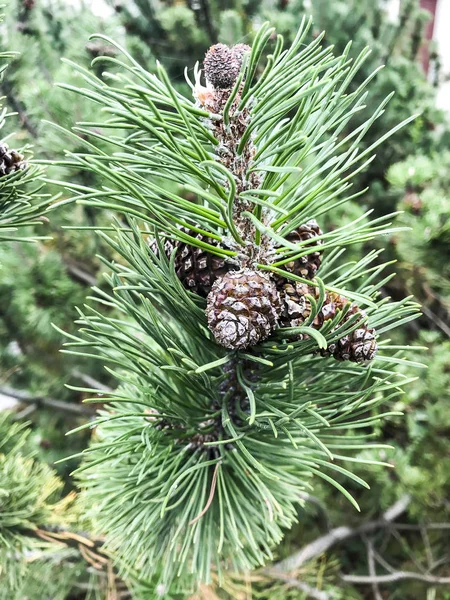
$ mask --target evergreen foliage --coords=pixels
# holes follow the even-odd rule
[[[23,554],[30,549],[28,537],[25,532],[33,529],[39,524],[51,519],[56,507],[55,499],[62,486],[49,467],[42,463],[35,462],[32,457],[23,452],[29,432],[25,430],[23,424],[12,423],[8,414],[3,412],[0,416],[0,437],[2,441],[0,451],[0,492],[2,509],[0,515],[0,554],[2,593],[10,593],[18,588],[20,580],[24,576],[25,560],[17,560],[17,553]]]
[[[3,138],[0,143],[0,243],[19,238],[13,233],[18,229],[38,223],[37,217],[43,210],[43,206],[48,203],[48,198],[41,195],[42,184],[36,183],[38,176],[37,167],[30,167],[24,159],[23,154],[16,150],[10,151],[6,142],[8,138]],[[0,57],[0,82],[2,82],[8,65],[7,61],[15,55],[10,52],[1,52]],[[6,106],[0,106],[0,129],[3,128],[10,114]]]
[[[353,80],[350,89],[359,85],[372,71],[382,68],[371,86],[371,92],[367,100],[368,110],[373,112],[380,101],[394,89],[395,94],[387,107],[382,120],[375,123],[365,138],[364,144],[370,145],[387,130],[414,113],[419,113],[418,118],[402,129],[385,145],[365,172],[360,176],[362,186],[369,185],[371,202],[379,214],[394,209],[386,194],[385,173],[392,163],[401,160],[414,153],[419,143],[423,152],[429,152],[439,144],[446,117],[435,107],[435,90],[426,79],[418,60],[423,41],[423,30],[430,17],[428,12],[422,9],[416,0],[406,0],[402,2],[399,17],[393,20],[388,14],[385,1],[358,0],[343,1],[312,0],[310,9],[314,19],[316,36],[325,31],[324,43],[333,45],[338,53],[343,52],[349,39],[353,39],[351,56],[355,57],[367,46],[372,52]],[[275,11],[270,13],[276,27],[290,39],[293,33],[292,21],[296,20],[296,15],[307,9],[305,0],[293,0],[288,2],[285,11]],[[356,115],[350,127],[355,129],[364,119],[364,113]],[[436,56],[431,47],[431,56]]]
[[[16,245],[14,253],[8,248],[0,248],[0,261],[3,266],[0,276],[0,300],[2,307],[1,319],[2,339],[8,342],[2,349],[2,363],[5,369],[21,369],[14,378],[14,382],[38,395],[60,395],[63,386],[67,379],[69,363],[63,361],[60,352],[60,337],[51,324],[63,326],[77,316],[73,305],[83,303],[84,295],[80,288],[69,278],[59,255],[54,251],[38,254],[35,247]]]
[[[393,243],[400,262],[401,274],[406,288],[418,298],[427,310],[431,310],[443,323],[448,322],[450,311],[450,270],[448,260],[450,249],[450,180],[448,174],[450,159],[449,153],[426,155],[413,155],[405,161],[394,165],[389,169],[387,177],[390,184],[393,197],[399,198],[398,206],[404,213],[400,219],[410,230],[409,236],[403,235],[394,236]]]
[[[44,211],[49,192],[56,191],[47,184],[46,195],[40,199],[42,162],[61,154],[70,145],[44,123],[45,118],[70,127],[75,112],[80,120],[92,118],[98,113],[97,108],[75,106],[67,103],[64,92],[55,87],[55,80],[78,83],[69,66],[61,62],[62,55],[87,65],[94,55],[109,49],[86,46],[86,30],[117,32],[117,23],[109,21],[105,24],[82,7],[75,7],[65,2],[39,3],[14,0],[8,4],[4,23],[0,24],[0,37],[2,44],[12,49],[8,70],[2,84],[6,112],[12,109],[17,115],[3,120],[8,144],[22,146],[20,153],[25,155],[27,167],[0,179],[1,201],[5,203],[5,216],[9,218],[0,227],[0,235],[8,235],[15,244],[0,246],[0,293],[1,299],[0,320],[0,356],[3,384],[22,389],[38,396],[58,397],[78,401],[79,395],[64,389],[64,383],[79,381],[72,371],[95,376],[99,374],[87,361],[75,362],[60,354],[61,340],[51,323],[70,329],[76,314],[75,305],[84,303],[90,285],[95,283],[100,265],[94,256],[99,249],[96,239],[67,230],[63,226],[93,226],[96,218],[88,211],[81,208],[48,215],[36,229],[32,211]],[[25,223],[30,222],[25,235],[43,238],[36,244],[25,246],[17,242],[18,234],[10,236],[8,227],[19,218]],[[80,182],[84,182],[82,172],[70,174]],[[12,199],[20,193],[20,204]],[[72,148],[80,147],[75,137]],[[46,174],[56,173],[47,167]],[[27,208],[33,198],[33,208]],[[31,161],[31,146],[34,155]]]
[[[108,0],[108,4],[114,9],[126,30],[130,49],[137,58],[143,50],[143,45],[149,46],[153,57],[164,64],[174,83],[181,82],[187,56],[194,60],[203,55],[209,46],[220,41],[230,46],[241,41],[253,31],[252,19],[256,17],[265,3],[258,0],[180,0],[175,2],[171,0],[134,0],[130,1],[116,0]]]
[[[81,597],[92,600],[103,600],[109,594],[126,592],[125,584],[117,579],[109,559],[101,550],[102,541],[86,537],[80,527],[90,526],[82,514],[82,508],[74,502],[75,496],[73,492],[63,496],[63,482],[51,467],[38,458],[31,430],[26,423],[19,423],[4,410],[0,416],[0,600],[40,600],[44,597],[60,600],[75,597]]]
[[[77,202],[119,212],[127,221],[118,220],[100,234],[122,260],[107,263],[113,273],[107,277],[111,293],[95,290],[99,305],[113,306],[119,314],[111,318],[94,308],[79,313],[80,334],[67,343],[68,352],[107,360],[121,387],[109,396],[97,422],[96,437],[78,474],[97,529],[106,533],[105,546],[119,558],[124,569],[136,570],[143,580],[185,588],[200,581],[211,581],[211,570],[254,568],[273,556],[273,548],[296,519],[296,504],[315,478],[321,478],[338,488],[354,506],[359,507],[337,475],[364,486],[364,480],[339,464],[344,461],[378,465],[377,459],[358,457],[360,448],[374,448],[361,433],[382,417],[376,409],[386,398],[395,398],[409,378],[395,373],[397,364],[414,364],[401,357],[404,347],[390,345],[385,332],[414,318],[416,305],[408,299],[393,303],[379,296],[381,267],[373,264],[378,253],[370,253],[355,263],[335,262],[347,246],[390,232],[390,216],[323,233],[321,246],[288,243],[286,236],[301,223],[322,215],[359,193],[349,190],[352,178],[371,161],[371,153],[389,134],[362,150],[359,142],[375,120],[381,116],[388,98],[360,127],[343,139],[339,135],[357,112],[362,110],[370,77],[352,93],[346,89],[368,52],[353,62],[348,59],[348,49],[337,57],[317,39],[304,46],[311,25],[305,19],[291,47],[284,50],[279,36],[258,80],[253,80],[261,56],[274,31],[265,25],[258,31],[250,57],[219,113],[207,108],[213,89],[200,86],[200,72],[195,68],[194,102],[174,90],[161,64],[156,76],[147,72],[122,48],[121,72],[101,79],[79,67],[89,87],[72,90],[105,107],[110,119],[100,132],[98,123],[77,125],[86,138],[86,153],[70,153],[61,166],[87,169],[104,178],[102,189],[65,183]],[[235,261],[254,247],[253,267],[311,283],[279,267],[316,249],[326,250],[320,276],[313,283],[320,291],[306,326],[277,330],[270,339],[244,352],[227,352],[213,340],[206,326],[203,299],[184,290],[164,252],[153,253],[148,244],[154,235],[184,242]],[[381,334],[380,351],[371,366],[350,367],[311,354],[358,327],[355,316],[345,320],[346,308],[319,329],[309,326],[322,308],[327,290],[345,295],[366,309],[368,322]],[[261,262],[264,246],[273,240],[278,246],[271,261]],[[238,137],[228,140],[243,113],[247,117]],[[116,146],[118,152],[108,153],[96,146],[96,141]],[[235,164],[243,165],[243,182],[235,180]],[[214,245],[188,233],[192,230],[217,241]],[[224,163],[230,147],[236,152],[236,162]],[[196,202],[188,202],[181,191],[195,193]],[[114,129],[129,131],[124,139],[115,134]],[[179,183],[177,191],[164,182]]]
[[[98,20],[83,3],[80,8],[58,1],[11,0],[0,34],[3,46],[23,53],[1,59],[12,62],[1,85],[7,107],[2,131],[28,165],[0,179],[0,197],[18,200],[6,207],[10,219],[0,249],[0,383],[28,389],[36,400],[13,417],[0,412],[0,599],[176,598],[180,600],[321,599],[447,600],[448,562],[448,335],[448,158],[442,151],[447,133],[442,114],[434,108],[434,91],[416,62],[426,15],[414,0],[403,1],[399,22],[388,20],[384,2],[222,1],[111,0],[115,13]],[[195,63],[218,40],[231,46],[242,41],[254,45],[243,84],[254,93],[245,105],[247,149],[254,145],[262,172],[244,168],[263,194],[235,185],[253,224],[252,239],[277,251],[270,260],[261,259],[255,268],[285,279],[288,266],[318,256],[319,276],[310,290],[311,313],[301,329],[277,330],[261,345],[232,353],[215,343],[204,314],[206,303],[176,276],[186,256],[235,269],[246,252],[226,172],[227,129],[222,127],[224,107],[205,107],[212,90],[198,84]],[[340,363],[321,357],[343,333],[354,334],[360,326],[377,329],[379,352],[371,364]],[[315,23],[301,49],[312,61],[292,77],[273,33],[264,48],[258,30],[267,17],[291,45],[304,12],[313,14]],[[64,150],[68,159],[50,168],[46,191],[55,189],[52,180],[66,179],[69,200],[41,226],[40,159],[60,158]],[[356,532],[287,573],[279,563],[321,540],[335,527]],[[320,326],[322,310],[338,291],[368,314],[362,322],[352,318],[353,303]],[[80,497],[62,496],[62,482],[46,464],[73,453],[73,457],[55,467],[64,478],[65,492],[74,486],[67,476],[79,463]],[[320,235],[316,248],[294,235],[312,216],[318,220]],[[86,308],[84,297],[101,269],[98,252],[109,274]],[[415,112],[422,113],[376,150],[375,144],[392,127]],[[369,583],[373,568],[385,577],[402,572],[426,578]],[[381,511],[404,501],[400,522],[384,526]],[[227,109],[230,128],[236,124],[237,106],[246,99],[239,87]],[[91,30],[119,39],[136,61],[104,37],[85,42]],[[41,399],[57,403],[70,398],[73,412],[49,410]],[[420,321],[413,321],[414,303],[400,300],[412,293],[424,306]],[[108,381],[120,384],[116,391],[99,390],[103,363]],[[76,119],[81,122],[70,137],[40,119],[68,128]],[[418,373],[416,363],[404,359],[407,345],[427,369]],[[35,245],[17,242],[41,233],[54,236]],[[282,92],[288,84],[303,86],[304,98]],[[186,65],[195,88],[193,103],[182,73]],[[371,81],[364,99],[362,85],[383,62],[387,65]],[[62,329],[69,340],[68,353],[58,355]],[[95,101],[69,99],[65,86]],[[234,572],[271,560],[275,563],[256,571]],[[366,583],[345,580],[351,573],[366,574]],[[79,305],[78,336],[70,321]],[[81,426],[84,432],[64,438],[66,430]],[[32,431],[19,421],[32,412]],[[93,395],[85,409],[72,402]],[[293,275],[288,285],[311,286]],[[98,401],[101,409],[97,423],[90,421]],[[380,110],[381,103],[394,88],[397,94]],[[360,69],[353,69],[340,54],[357,61]],[[368,203],[376,207],[377,222],[367,210]],[[394,209],[404,212],[394,218],[382,215]],[[39,223],[13,232],[28,220]],[[358,60],[367,44],[373,52]],[[29,142],[38,161],[30,161]],[[349,510],[349,499],[362,510]],[[372,249],[387,245],[384,255]]]

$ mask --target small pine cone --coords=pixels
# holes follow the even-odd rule
[[[255,345],[268,337],[276,325],[280,309],[280,299],[275,285],[267,274],[249,269],[244,269],[237,271],[231,271],[216,281],[208,296],[206,313],[209,327],[213,333],[218,343],[230,349],[242,349]]]
[[[322,252],[316,251],[304,256],[283,265],[283,269],[300,277],[312,280],[317,272],[321,264]],[[320,240],[314,240],[318,236],[323,234],[316,221],[312,219],[287,235],[286,240],[294,244],[311,240],[310,245],[320,245],[324,242]],[[277,279],[282,286],[285,280],[278,275]]]
[[[333,356],[336,360],[343,361],[349,360],[353,362],[359,363],[372,360],[375,356],[378,348],[376,340],[376,331],[367,327],[365,323],[360,327],[349,334],[344,336],[335,343],[330,345],[327,350],[322,351],[322,356]]]
[[[102,56],[115,56],[117,53],[116,48],[110,44],[104,44],[99,41],[93,41],[87,43],[85,47],[92,57],[95,58]]]
[[[205,56],[204,63],[205,76],[208,82],[216,89],[230,89],[234,84],[239,74],[245,52],[249,51],[250,47],[244,44],[239,44],[231,48],[224,44],[217,44],[210,47]]]
[[[282,304],[279,323],[281,327],[298,327],[302,326],[311,314],[311,303],[306,295],[310,295],[314,298],[319,298],[319,291],[318,287],[298,282],[288,281],[284,280],[284,284],[278,287]],[[312,324],[313,327],[318,329],[323,325],[324,321],[334,317],[338,309],[342,309],[342,307],[338,307],[332,295],[328,294],[320,312],[316,316]]]
[[[232,52],[235,59],[239,64],[239,69],[241,68],[242,64],[245,54],[251,52],[251,47],[246,44],[241,43],[234,45],[232,48]]]
[[[349,360],[353,362],[362,362],[374,359],[377,350],[376,333],[374,329],[369,329],[365,323],[361,323],[360,327],[331,345],[325,350],[321,350],[321,356],[332,356],[337,360]],[[299,327],[303,325],[311,313],[311,304],[306,294],[318,299],[319,291],[317,287],[299,283],[287,282],[280,290],[282,306],[279,323],[280,327]],[[345,297],[328,291],[321,309],[310,325],[318,330],[326,320],[333,319],[338,311],[342,311],[350,303]],[[353,315],[358,314],[362,320],[366,314],[355,304],[350,304],[342,323],[347,322]],[[299,340],[305,337],[301,334],[296,338]]]
[[[164,247],[165,253],[168,259],[176,248],[175,260],[174,264],[176,273],[181,282],[185,288],[201,296],[206,298],[210,291],[212,286],[217,279],[232,269],[236,269],[236,266],[217,255],[212,254],[202,249],[183,242],[179,242],[170,240],[166,240]],[[185,230],[189,235],[211,245],[217,245],[217,241],[195,232]],[[152,251],[158,256],[158,247],[155,240],[150,245]]]
[[[315,296],[315,287],[300,283],[288,281],[284,280],[283,286],[279,285],[280,279],[278,279],[278,285],[281,301],[281,315],[279,321],[280,327],[298,327],[302,326],[311,313],[311,304],[306,295],[311,293]]]
[[[349,360],[358,363],[372,360],[375,356],[378,348],[376,340],[376,333],[375,329],[367,327],[367,323],[361,323],[358,328],[329,346],[326,350],[321,351],[322,356],[333,356],[336,360],[343,361]],[[321,312],[324,313],[325,319],[333,318],[338,310],[342,311],[349,303],[348,299],[336,293],[328,293]],[[353,302],[349,307],[344,318],[343,323],[347,322],[353,315],[358,314],[361,321],[367,314],[355,304]]]
[[[0,143],[0,176],[8,175],[12,172],[25,169],[27,165],[26,161],[24,161],[24,157],[15,150],[9,150],[8,145],[4,143]]]

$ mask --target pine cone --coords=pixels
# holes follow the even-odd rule
[[[231,48],[224,44],[217,44],[210,47],[205,56],[204,63],[205,76],[208,82],[216,89],[230,89],[234,84],[239,74],[245,52],[249,51],[250,47],[244,44],[238,44]]]
[[[335,344],[330,344],[327,350],[321,350],[322,356],[332,356],[337,360],[342,361],[349,360],[358,363],[373,360],[376,354],[378,348],[376,340],[376,331],[367,327],[366,324],[362,324],[361,327],[340,339]]]
[[[281,301],[281,315],[279,319],[279,323],[281,327],[299,327],[303,325],[311,313],[311,303],[305,294],[309,294],[315,297],[317,288],[301,283],[288,281],[284,280],[283,286],[278,285]],[[322,325],[323,320],[320,321],[320,313],[316,317],[316,325],[318,329]],[[302,335],[297,339],[302,339]]]
[[[27,165],[26,161],[24,161],[24,157],[15,150],[9,150],[7,143],[0,143],[0,177],[11,173],[20,170],[25,169]]]
[[[248,44],[241,43],[234,45],[232,48],[232,52],[235,59],[239,64],[239,69],[241,68],[244,57],[246,53],[251,52],[251,48]]]
[[[306,279],[313,279],[321,264],[322,252],[316,251],[285,264],[282,268],[287,271]],[[310,245],[321,245],[323,240],[314,240],[318,236],[323,234],[316,221],[312,219],[287,235],[286,240],[294,244],[311,240]],[[279,284],[283,285],[285,280],[278,275],[276,278]]]
[[[185,288],[201,296],[206,298],[210,291],[212,286],[217,279],[232,269],[236,269],[236,266],[221,257],[208,252],[203,249],[193,246],[184,242],[166,240],[164,247],[165,253],[168,259],[176,248],[175,261],[175,270],[178,277]],[[217,241],[193,231],[185,230],[189,235],[211,245],[217,245]],[[158,256],[158,248],[156,241],[152,241],[150,248]]]
[[[255,345],[269,336],[276,324],[280,309],[280,299],[275,285],[267,274],[249,269],[243,269],[238,271],[230,271],[215,282],[208,297],[206,313],[209,326],[218,343],[230,349],[241,349]]]
[[[337,360],[349,360],[355,362],[362,362],[374,359],[377,350],[376,335],[375,330],[368,327],[366,323],[361,323],[360,327],[331,345],[325,350],[321,350],[321,356],[332,356]],[[318,299],[319,291],[317,287],[295,282],[286,282],[280,290],[282,306],[279,325],[283,327],[299,327],[303,325],[311,313],[311,303],[306,294]],[[342,311],[349,303],[348,299],[341,295],[331,292],[327,292],[321,309],[310,325],[319,330],[324,322],[335,317],[337,311]],[[348,321],[353,315],[358,314],[362,320],[366,315],[356,304],[352,303],[340,325]],[[297,340],[303,339],[304,335],[298,334]]]

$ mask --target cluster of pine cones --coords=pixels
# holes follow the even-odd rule
[[[319,293],[317,286],[297,282],[272,272],[254,268],[251,257],[252,245],[250,235],[246,240],[248,246],[242,247],[238,262],[228,261],[203,249],[181,242],[166,241],[164,249],[168,257],[175,253],[175,271],[182,284],[189,290],[207,299],[206,315],[209,327],[218,343],[231,350],[239,350],[253,346],[268,338],[276,328],[301,327],[311,315],[312,309],[310,298],[317,298]],[[357,328],[328,347],[322,354],[341,360],[361,362],[373,359],[377,350],[375,331],[367,327],[364,312],[341,295],[327,292],[322,307],[309,326],[319,329],[326,320],[333,319],[338,311],[347,310],[343,319],[344,323],[356,314],[360,317]],[[239,74],[244,54],[251,48],[241,44],[232,48],[219,44],[209,49],[205,57],[204,66],[209,92],[223,99],[229,94]],[[301,247],[316,246],[315,251],[285,264],[283,270],[312,282],[321,264],[322,252],[316,249],[322,244],[320,237],[322,232],[315,220],[311,220],[287,235],[286,240],[292,244],[301,243]],[[271,240],[263,239],[259,248],[258,262],[270,265],[276,248]],[[192,231],[185,232],[210,245],[218,245],[215,240]],[[239,131],[243,124],[242,115],[237,112],[230,116],[232,132],[234,117],[237,122],[235,130]],[[221,143],[226,144],[226,131],[222,131]],[[235,142],[234,138],[230,143],[232,156]],[[304,334],[297,334],[295,339],[304,339]],[[153,242],[152,249],[157,255],[157,246]],[[212,104],[210,96],[204,103]]]
[[[317,286],[292,281],[280,275],[247,267],[243,268],[218,256],[184,242],[172,242],[167,240],[164,247],[167,258],[175,252],[175,272],[185,288],[207,299],[206,313],[208,324],[218,343],[229,349],[244,349],[267,339],[276,327],[301,327],[310,316],[312,308],[308,295],[317,298],[319,294]],[[344,318],[344,322],[357,313],[361,316],[359,327],[329,346],[322,354],[341,360],[361,362],[373,359],[377,349],[374,330],[367,327],[364,312],[354,304],[350,304]],[[320,267],[322,252],[314,251],[283,266],[285,270],[303,278],[312,280]],[[349,303],[345,297],[331,292],[327,292],[321,309],[310,326],[319,329],[326,321],[335,317],[337,311],[343,311]],[[319,246],[322,241],[313,239],[323,234],[315,221],[311,220],[288,235],[286,239],[292,243],[299,242]],[[189,235],[209,244],[215,244],[211,238],[189,231]],[[152,249],[157,254],[157,246],[153,243]],[[296,339],[302,339],[302,334],[297,334]]]

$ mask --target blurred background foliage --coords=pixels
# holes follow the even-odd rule
[[[412,294],[423,304],[423,317],[404,328],[398,343],[418,344],[430,348],[418,358],[427,365],[400,401],[386,409],[402,410],[406,416],[390,418],[381,425],[378,438],[394,448],[380,459],[388,459],[396,469],[371,468],[372,490],[351,489],[362,509],[361,515],[349,512],[344,500],[329,487],[318,485],[314,497],[305,498],[305,509],[299,512],[299,522],[277,551],[280,559],[339,525],[357,528],[406,495],[411,498],[400,520],[405,528],[383,528],[371,537],[357,535],[302,566],[295,575],[316,590],[327,592],[329,600],[374,598],[378,600],[449,600],[450,587],[407,580],[380,586],[354,585],[342,580],[341,572],[367,573],[370,549],[375,547],[377,567],[381,572],[426,570],[449,577],[450,519],[450,164],[448,116],[436,108],[435,93],[441,74],[437,48],[428,48],[435,68],[432,82],[426,78],[418,59],[428,14],[419,7],[417,0],[403,0],[398,20],[389,19],[384,0],[107,0],[108,9],[101,18],[93,14],[88,0],[75,6],[63,0],[10,0],[0,30],[1,46],[20,53],[10,67],[1,89],[8,107],[18,115],[5,128],[18,148],[31,144],[35,160],[50,160],[79,149],[82,139],[65,137],[47,122],[69,127],[76,121],[102,121],[101,109],[92,103],[76,102],[54,83],[79,87],[83,84],[68,60],[88,67],[94,57],[114,54],[114,48],[101,41],[89,41],[89,33],[100,32],[115,38],[151,71],[160,60],[183,93],[190,93],[182,75],[186,65],[190,70],[213,42],[250,42],[259,25],[267,19],[290,42],[304,13],[313,14],[316,34],[326,30],[325,42],[341,52],[351,39],[354,56],[367,45],[373,52],[352,85],[356,86],[380,65],[386,65],[373,82],[367,104],[375,106],[393,89],[396,94],[363,143],[368,144],[411,114],[419,113],[415,121],[395,134],[361,176],[357,187],[368,191],[344,211],[337,209],[328,228],[341,226],[371,208],[379,215],[401,210],[396,223],[411,228],[386,240],[382,259],[396,260],[394,282],[387,282],[383,292],[395,298]],[[39,232],[53,237],[33,245],[10,244],[0,247],[0,395],[19,400],[15,419],[31,418],[31,430],[27,448],[0,449],[1,469],[11,470],[6,461],[17,461],[21,453],[50,463],[87,445],[82,435],[65,438],[64,432],[89,418],[89,411],[77,411],[84,396],[63,384],[84,385],[107,389],[109,375],[94,362],[60,353],[61,335],[51,325],[73,332],[76,308],[86,302],[92,285],[101,285],[102,266],[95,254],[107,252],[93,232],[102,216],[82,206],[70,206],[53,214]],[[104,598],[101,580],[90,578],[70,552],[28,570],[23,585],[28,598],[57,598]],[[226,580],[223,589],[204,588],[196,598],[277,599],[299,600],[313,596],[292,584],[260,573]],[[70,171],[70,178],[80,185],[96,183],[86,180],[87,173]],[[77,459],[57,467],[70,493],[66,477]],[[33,482],[53,474],[27,471]],[[354,247],[354,259],[371,250],[367,247]],[[134,593],[136,598],[149,598],[145,586]],[[41,400],[51,398],[62,404],[56,409]],[[62,175],[56,168],[48,169],[49,180]],[[61,577],[61,564],[70,565],[70,575]],[[93,66],[97,76],[102,76],[100,67]],[[405,369],[405,377],[418,375]],[[75,231],[66,226],[88,228]],[[16,600],[26,598],[21,591]]]

